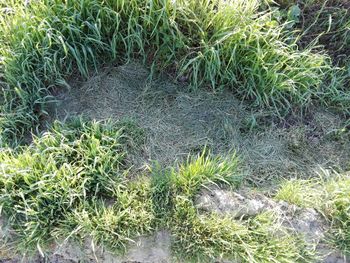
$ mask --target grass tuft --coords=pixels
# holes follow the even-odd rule
[[[66,125],[56,122],[51,131],[33,139],[33,143],[18,150],[5,149],[0,152],[0,209],[6,216],[18,239],[26,247],[30,248],[43,245],[52,238],[52,231],[60,227],[66,215],[73,211],[87,200],[112,196],[118,187],[122,187],[127,179],[127,156],[132,140],[122,127],[110,122],[101,123],[97,122],[83,122],[80,118],[75,121]]]
[[[211,155],[206,149],[196,158],[191,158],[184,164],[180,165],[178,169],[174,172],[173,170],[172,180],[177,193],[186,196],[192,197],[203,187],[213,184],[225,184],[237,187],[242,180],[241,176],[237,175],[237,171],[239,162],[236,154],[232,154],[228,159],[219,156],[214,158]]]

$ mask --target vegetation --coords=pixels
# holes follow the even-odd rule
[[[32,144],[16,151],[9,149],[1,151],[0,156],[1,169],[0,184],[0,199],[1,209],[8,218],[9,222],[14,229],[23,246],[28,248],[42,245],[52,238],[52,233],[58,227],[64,223],[66,215],[84,207],[86,200],[97,200],[105,196],[114,196],[120,188],[120,195],[125,195],[124,191],[128,166],[127,161],[127,154],[131,147],[134,139],[126,129],[118,124],[108,123],[85,123],[79,119],[67,125],[54,124],[52,131],[35,138]],[[145,217],[136,224],[142,229],[148,229],[147,221]],[[123,200],[118,198],[118,204],[116,209],[122,209]],[[125,221],[132,221],[131,217],[126,217]]]
[[[205,152],[175,169],[168,170],[169,175],[165,177],[156,169],[151,177],[142,177],[135,181],[128,172],[127,158],[134,140],[127,129],[117,123],[100,123],[77,120],[67,125],[56,123],[51,131],[35,138],[32,145],[23,147],[19,153],[8,150],[1,153],[0,199],[1,207],[15,233],[19,247],[29,250],[36,247],[43,253],[51,240],[68,237],[81,238],[92,237],[97,244],[103,244],[114,250],[125,249],[128,245],[131,238],[151,232],[160,227],[169,227],[174,237],[174,249],[181,249],[181,256],[204,258],[233,257],[247,262],[277,260],[284,262],[293,259],[303,259],[306,248],[297,237],[284,232],[282,240],[277,225],[273,224],[271,215],[261,215],[246,223],[227,217],[222,219],[213,213],[207,216],[199,215],[193,203],[193,198],[204,185],[223,183],[236,187],[240,180],[237,171],[237,160],[234,155],[230,160],[212,157],[209,153]],[[108,205],[109,200],[113,201],[113,205]]]
[[[212,154],[207,146],[202,149],[191,149],[184,154],[196,153],[185,161],[180,160],[170,167],[164,167],[150,156],[143,156],[143,148],[149,141],[147,131],[131,121],[100,121],[77,118],[56,122],[50,108],[57,98],[55,94],[70,88],[70,78],[88,78],[104,65],[121,65],[135,59],[141,61],[150,70],[149,78],[163,74],[193,91],[209,89],[212,93],[229,90],[231,95],[238,98],[250,112],[240,124],[242,134],[257,135],[269,119],[276,129],[283,125],[290,139],[284,145],[293,156],[303,151],[302,145],[316,143],[333,135],[334,140],[349,141],[350,93],[349,88],[350,78],[350,4],[341,0],[270,1],[266,0],[48,0],[37,1],[0,0],[0,216],[5,218],[13,234],[10,239],[19,251],[47,253],[54,241],[74,239],[80,241],[90,239],[114,252],[126,251],[135,238],[163,229],[170,231],[173,253],[179,260],[199,262],[226,259],[243,262],[314,262],[318,256],[315,246],[282,224],[277,214],[270,211],[239,219],[213,212],[204,212],[197,209],[195,201],[201,191],[215,186],[235,190],[243,183],[261,180],[260,171],[252,178],[245,178],[240,159],[233,149],[226,149],[224,154]],[[312,208],[324,216],[331,226],[328,239],[346,255],[350,255],[350,178],[339,166],[339,174],[316,178],[299,178],[300,174],[290,172],[276,193],[275,199],[283,200],[302,208]],[[335,113],[341,123],[331,130],[313,125],[307,112],[315,107]],[[225,148],[225,144],[234,130],[227,122],[220,147]],[[149,169],[134,169],[135,156],[141,156]],[[308,132],[292,130],[297,116]],[[274,158],[280,154],[263,145],[264,153]],[[236,114],[225,110],[224,114],[232,115]],[[159,98],[150,94],[155,101]]]
[[[172,233],[175,237],[175,249],[179,254],[183,258],[197,262],[203,261],[207,258],[221,258],[239,260],[243,262],[288,262],[292,260],[295,262],[309,262],[315,259],[314,251],[308,249],[306,242],[296,235],[289,233],[282,227],[278,224],[277,219],[271,214],[261,214],[252,219],[247,222],[236,221],[228,217],[220,217],[216,214],[212,214],[208,216],[199,216],[191,201],[184,197],[178,196],[175,202],[175,211],[171,221],[172,227]]]
[[[34,127],[45,115],[45,104],[50,98],[50,91],[54,87],[67,85],[65,80],[77,69],[81,75],[87,77],[90,70],[111,59],[118,63],[137,57],[146,62],[153,70],[158,72],[165,69],[176,76],[184,76],[193,87],[209,86],[213,89],[224,87],[230,87],[234,93],[258,106],[272,107],[276,112],[281,113],[295,106],[306,106],[318,93],[321,84],[331,70],[328,56],[310,46],[302,50],[297,46],[297,39],[286,28],[286,24],[279,24],[274,18],[274,11],[262,11],[261,2],[257,0],[247,1],[172,1],[168,0],[156,1],[106,1],[91,0],[87,1],[65,1],[51,0],[26,2],[13,0],[4,2],[0,18],[1,46],[0,52],[4,79],[1,128],[3,140],[20,138],[27,130]]]
[[[349,93],[347,88],[349,84],[349,70],[350,66],[348,58],[350,50],[350,14],[349,3],[341,0],[337,0],[313,1],[306,1],[301,8],[299,16],[303,15],[303,18],[298,18],[296,26],[301,28],[302,32],[300,42],[301,46],[308,46],[310,42],[317,40],[325,49],[332,59],[332,64],[340,67],[329,76],[327,81],[325,82],[326,88],[322,88],[318,96],[327,107],[332,107],[349,114]]]
[[[350,251],[350,189],[350,177],[346,174],[344,175],[339,175],[335,177],[319,179],[320,180],[295,180],[289,181],[282,185],[276,196],[277,199],[284,200],[302,207],[309,207],[317,209],[323,214],[332,222],[331,238],[347,255]]]

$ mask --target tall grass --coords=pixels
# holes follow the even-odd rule
[[[272,13],[260,11],[260,1],[256,0],[222,1],[196,0],[184,1],[159,0],[142,1],[138,0],[124,1],[109,0],[103,1],[95,0],[67,1],[57,0],[31,1],[27,2],[13,0],[2,2],[0,20],[0,52],[2,69],[5,81],[10,85],[4,91],[6,99],[2,104],[2,132],[5,137],[13,138],[34,126],[45,112],[45,103],[52,87],[66,85],[65,79],[77,69],[80,74],[87,77],[91,69],[97,68],[99,64],[112,60],[122,63],[132,58],[139,57],[156,72],[165,70],[177,76],[185,76],[193,87],[209,86],[213,89],[228,87],[237,95],[244,99],[251,101],[254,105],[272,107],[279,113],[286,111],[294,105],[305,105],[311,100],[311,95],[319,86],[329,68],[327,55],[312,52],[312,48],[299,50],[294,39],[284,31],[284,25],[279,25],[273,18]]]
[[[301,45],[307,45],[312,41],[316,40],[323,45],[325,49],[332,59],[332,64],[336,65],[327,78],[317,96],[326,107],[332,108],[349,116],[350,96],[349,90],[350,72],[350,65],[348,57],[350,53],[350,11],[346,2],[339,0],[327,0],[325,1],[307,1],[302,9],[304,20],[302,24],[302,30]]]
[[[115,123],[85,123],[79,119],[67,125],[56,123],[51,131],[46,133],[39,137],[35,138],[32,144],[17,150],[5,149],[0,152],[0,210],[7,218],[9,223],[21,245],[30,251],[34,247],[44,247],[53,237],[53,232],[65,226],[65,218],[77,209],[83,209],[85,203],[89,204],[91,201],[115,195],[116,190],[125,187],[129,167],[127,154],[133,147],[133,138],[125,127]],[[125,203],[123,207],[117,205],[116,209],[129,209]],[[118,193],[119,203],[123,203],[121,196],[126,193]],[[124,221],[133,220],[129,217],[125,216]],[[142,224],[138,224],[140,229]]]

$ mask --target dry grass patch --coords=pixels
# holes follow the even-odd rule
[[[71,91],[59,94],[60,101],[56,109],[58,118],[63,119],[67,116],[82,114],[91,119],[129,119],[139,124],[147,133],[146,142],[143,146],[142,155],[133,157],[135,167],[140,167],[155,160],[166,166],[187,158],[188,154],[198,153],[205,145],[216,154],[227,155],[232,149],[236,149],[244,162],[248,180],[255,184],[267,184],[280,178],[309,177],[315,176],[321,167],[326,168],[333,167],[337,169],[347,168],[349,157],[347,134],[342,134],[343,120],[341,116],[317,108],[308,115],[303,117],[290,117],[283,121],[275,121],[269,117],[269,111],[252,112],[242,103],[234,98],[225,90],[216,94],[204,91],[188,91],[185,86],[176,85],[165,78],[152,81],[147,80],[148,72],[141,66],[135,62],[119,67],[113,67],[102,70],[88,81],[71,80]]]

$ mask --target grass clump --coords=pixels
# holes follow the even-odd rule
[[[84,122],[79,119],[74,122],[66,125],[56,123],[51,131],[44,134],[40,137],[35,137],[32,144],[16,151],[8,149],[0,152],[0,209],[7,218],[10,225],[14,230],[16,237],[24,247],[29,249],[38,246],[44,246],[48,240],[52,240],[52,233],[61,228],[66,216],[90,200],[104,198],[114,195],[115,191],[126,184],[128,168],[127,155],[131,147],[133,138],[129,136],[124,128],[109,122],[104,123],[92,122]],[[131,220],[128,216],[124,216],[126,221]]]
[[[94,244],[102,245],[110,250],[120,252],[125,252],[133,238],[152,233],[155,226],[155,215],[150,196],[149,180],[143,180],[136,182],[132,181],[124,185],[119,185],[114,188],[114,193],[105,200],[93,198],[87,201],[78,207],[73,211],[67,214],[61,223],[61,227],[56,230],[54,236],[60,238],[65,238],[71,236],[79,241],[89,239],[93,240]],[[73,237],[71,233],[74,233]]]
[[[175,201],[178,196],[186,197],[192,199],[199,192],[201,188],[209,187],[211,185],[224,185],[232,187],[237,187],[242,180],[238,170],[238,159],[234,153],[228,158],[223,158],[219,156],[214,157],[205,148],[202,153],[195,157],[188,158],[187,162],[179,165],[175,168],[161,169],[158,164],[154,166],[151,171],[152,175],[151,181],[152,191],[152,198],[155,210],[162,222],[165,223],[171,215],[175,207]]]
[[[334,178],[322,179],[318,181],[296,180],[288,181],[284,184],[281,187],[277,193],[276,198],[282,200],[292,203],[302,207],[311,207],[316,209],[326,216],[332,223],[330,234],[330,239],[343,251],[345,255],[349,255],[350,251],[350,180],[349,175],[345,174],[343,175],[339,175]]]
[[[300,50],[290,34],[286,34],[284,27],[275,21],[272,13],[260,11],[261,0],[240,1],[203,0],[179,1],[164,0],[160,1],[101,1],[97,0],[77,1],[48,0],[26,2],[13,0],[2,4],[0,19],[1,46],[0,51],[2,70],[7,87],[3,89],[5,99],[2,106],[2,115],[1,123],[3,138],[13,139],[21,135],[44,117],[46,103],[50,98],[50,90],[54,87],[67,85],[65,79],[77,70],[83,76],[87,77],[91,68],[97,68],[99,64],[112,60],[121,63],[135,57],[140,58],[155,71],[167,71],[174,75],[188,79],[192,87],[209,86],[213,89],[228,87],[242,98],[252,101],[254,105],[272,107],[279,113],[289,109],[294,105],[304,105],[309,102],[313,93],[317,90],[329,68],[328,58],[324,54],[312,52],[312,48]]]
[[[192,197],[203,187],[212,184],[224,184],[237,187],[242,179],[237,173],[238,165],[238,159],[235,154],[232,154],[230,158],[227,159],[220,157],[213,158],[205,149],[199,156],[198,158],[190,158],[186,163],[179,166],[177,170],[173,171],[172,178],[176,192],[177,193],[186,196]]]
[[[322,189],[323,188],[319,189],[319,180],[304,180],[298,179],[300,180],[292,180],[284,182],[282,187],[278,191],[275,198],[279,200],[284,200],[296,205],[300,207],[319,207],[322,203],[320,196],[323,196]],[[311,192],[310,189],[315,189]]]
[[[325,83],[327,87],[321,88],[322,92],[319,96],[321,100],[327,107],[331,107],[349,116],[350,95],[348,88],[350,81],[350,62],[348,58],[350,54],[350,5],[341,1],[336,0],[332,1],[328,0],[323,2],[317,2],[306,7],[304,11],[304,16],[306,17],[305,24],[306,29],[302,38],[301,37],[301,42],[308,43],[313,38],[317,38],[319,42],[323,45],[332,58],[333,64],[337,65],[339,68],[334,70]]]
[[[318,91],[313,96],[325,106],[345,115],[349,116],[350,95],[347,87],[349,86],[349,72],[350,62],[348,58],[350,53],[350,6],[347,1],[339,0],[326,0],[322,1],[314,0],[288,1],[276,1],[279,7],[275,17],[280,21],[286,20],[288,29],[294,28],[301,32],[298,41],[299,47],[308,47],[312,43],[320,43],[319,50],[324,49],[330,57],[333,65],[332,69],[327,75]]]
[[[233,219],[229,217],[221,217],[216,214],[203,215],[199,215],[191,200],[181,196],[179,196],[176,201],[171,230],[175,238],[174,243],[175,250],[181,258],[194,259],[194,262],[202,262],[209,258],[213,260],[224,259],[237,260],[241,262],[311,262],[314,255],[312,250],[307,250],[305,242],[299,237],[286,232],[277,222],[273,214],[261,214],[245,222]]]
[[[192,158],[175,169],[162,170],[158,168],[153,170],[152,180],[153,184],[152,194],[153,202],[159,215],[167,215],[161,219],[161,224],[169,229],[173,238],[173,248],[176,256],[181,260],[192,262],[211,262],[212,260],[229,259],[239,260],[241,262],[291,262],[306,262],[313,257],[313,252],[306,249],[306,244],[297,236],[286,232],[278,223],[274,215],[270,214],[261,214],[247,221],[236,220],[227,216],[222,217],[214,213],[200,214],[197,210],[194,199],[201,189],[214,185],[221,184],[232,187],[237,187],[241,179],[238,172],[237,159],[234,155],[227,159],[212,157],[205,151],[196,158]]]

